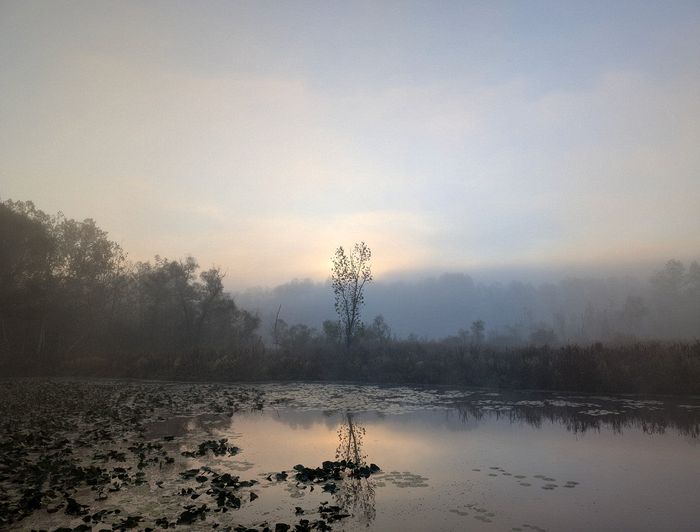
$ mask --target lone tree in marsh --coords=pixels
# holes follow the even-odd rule
[[[335,297],[335,308],[341,322],[346,346],[349,347],[360,324],[360,311],[364,301],[363,289],[366,283],[372,281],[371,266],[369,262],[371,258],[371,249],[363,242],[356,244],[348,255],[342,246],[338,247],[332,260],[333,261],[331,273],[332,284]]]

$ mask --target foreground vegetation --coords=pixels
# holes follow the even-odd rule
[[[152,428],[169,419],[196,421],[204,416],[224,428],[236,413],[248,410],[261,411],[267,402],[263,391],[235,386],[213,385],[180,385],[44,381],[0,381],[0,529],[75,531],[106,530],[205,529],[220,528],[225,531],[300,532],[332,530],[333,524],[351,516],[339,505],[325,501],[315,505],[308,503],[287,515],[288,522],[270,523],[261,515],[253,527],[239,524],[238,510],[254,504],[257,498],[270,496],[264,489],[275,485],[296,486],[342,502],[342,494],[352,494],[380,469],[376,464],[366,464],[358,453],[334,460],[323,461],[320,467],[289,466],[289,471],[276,472],[263,478],[240,479],[233,457],[245,451],[229,443],[227,438],[211,439],[210,426],[192,434],[169,426],[173,432],[161,435],[152,434]],[[204,441],[191,438],[207,436]]]
[[[700,342],[626,342],[604,344],[550,346],[555,336],[544,331],[530,336],[531,346],[513,346],[491,343],[485,338],[483,321],[473,322],[471,331],[440,341],[396,339],[380,316],[367,326],[360,323],[351,341],[339,322],[325,321],[322,334],[304,325],[291,326],[276,320],[271,340],[263,342],[259,317],[238,307],[223,287],[224,272],[215,267],[202,271],[194,258],[171,260],[157,256],[153,262],[130,263],[122,249],[90,219],[81,222],[44,213],[29,202],[0,202],[0,371],[5,375],[54,375],[232,381],[305,380],[448,384],[605,392],[700,394]],[[684,288],[681,295],[690,301],[700,280],[700,271],[695,263],[687,274],[670,263],[658,284]]]

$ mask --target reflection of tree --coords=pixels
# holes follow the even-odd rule
[[[349,476],[344,479],[335,494],[336,504],[366,524],[370,523],[375,517],[376,513],[375,502],[375,489],[374,482],[370,477]],[[367,457],[363,450],[363,441],[366,430],[362,425],[358,424],[351,413],[346,413],[338,430],[339,443],[336,452],[336,460],[343,460],[354,463],[356,467],[367,465]]]
[[[352,413],[346,413],[342,422],[338,430],[339,444],[336,453],[336,460],[345,460],[353,463],[359,466],[366,464],[366,456],[362,452],[363,439],[366,432],[365,428],[354,421]]]

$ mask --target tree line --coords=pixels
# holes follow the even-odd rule
[[[88,359],[105,356],[118,357],[128,353],[167,354],[175,363],[187,359],[182,355],[202,350],[239,351],[260,349],[260,339],[255,333],[259,323],[257,316],[238,308],[223,286],[224,273],[217,267],[201,270],[195,259],[173,260],[156,256],[153,261],[130,263],[123,249],[90,219],[77,221],[60,214],[48,215],[29,202],[7,200],[0,204],[0,349],[3,365],[32,367],[70,363],[89,363]]]
[[[29,202],[0,201],[0,375],[37,374],[154,378],[237,380],[348,380],[374,382],[447,384],[615,392],[700,393],[700,345],[699,341],[555,344],[545,332],[524,345],[498,344],[486,320],[473,319],[456,335],[433,341],[410,336],[398,338],[381,315],[363,322],[364,287],[372,280],[369,249],[362,243],[347,251],[338,248],[326,296],[330,304],[334,292],[338,319],[325,319],[320,331],[305,324],[289,324],[277,313],[270,338],[264,343],[260,335],[266,334],[258,316],[239,307],[223,287],[224,273],[217,266],[202,270],[192,256],[177,261],[156,256],[152,261],[131,263],[123,250],[91,219],[76,221],[61,214],[47,215]],[[664,319],[671,320],[697,303],[698,267],[671,261],[652,278],[654,304],[666,305]],[[623,314],[632,326],[642,327],[649,311],[645,300],[626,299]]]

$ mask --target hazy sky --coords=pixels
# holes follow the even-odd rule
[[[608,263],[698,255],[700,242],[700,3],[696,1],[476,2],[331,2],[105,2],[0,0],[0,199],[32,199],[41,209],[75,218],[92,217],[137,260],[159,254],[174,258],[193,253],[204,267],[214,263],[226,269],[230,286],[272,284],[296,277],[325,278],[334,247],[364,239],[373,250],[376,273],[422,269],[453,270],[552,263]]]

